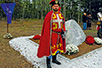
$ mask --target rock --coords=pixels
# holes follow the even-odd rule
[[[86,36],[82,29],[77,23],[75,20],[69,20],[65,22],[65,26],[67,31],[66,34],[66,45],[70,44],[74,44],[74,45],[78,46],[84,42],[86,38]]]

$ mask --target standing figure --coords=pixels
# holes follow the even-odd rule
[[[87,28],[87,16],[86,12],[84,12],[83,17],[83,30],[86,30]]]
[[[42,30],[40,41],[37,55],[39,59],[40,58],[44,56],[46,56],[46,58],[47,68],[52,68],[50,62],[52,56],[52,62],[57,64],[60,65],[62,64],[56,59],[57,57],[57,53],[60,52],[61,53],[66,52],[65,43],[65,34],[64,34],[66,30],[65,29],[65,20],[63,16],[59,10],[60,9],[59,4],[60,3],[56,0],[52,0],[49,4],[51,4],[52,10],[49,12],[48,13],[45,18],[44,21],[43,25]]]
[[[91,21],[92,17],[90,12],[87,17],[87,29],[91,30]]]
[[[100,27],[100,28],[97,33],[97,36],[101,38],[102,38],[102,8],[99,8],[99,12],[97,14],[98,20],[97,25],[98,23],[98,27]]]
[[[102,12],[102,8],[99,8],[99,12],[97,13],[98,21],[99,22],[101,23],[101,24],[100,24],[102,28]]]

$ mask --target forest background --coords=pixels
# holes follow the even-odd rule
[[[22,20],[27,19],[39,19],[43,20],[46,15],[50,10],[51,12],[51,5],[49,5],[49,2],[52,0],[0,0],[0,3],[7,3],[16,2],[16,4],[13,15],[13,20],[17,20],[22,19]],[[60,4],[61,10],[61,11],[63,14],[66,20],[73,19],[77,21],[78,23],[81,22],[82,22],[82,17],[85,10],[86,10],[87,13],[91,13],[92,17],[94,18],[91,20],[96,22],[97,20],[97,13],[99,12],[99,8],[102,7],[102,1],[100,0],[58,0]],[[1,7],[0,5],[0,19],[6,19],[6,16]]]

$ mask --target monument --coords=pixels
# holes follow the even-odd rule
[[[65,27],[67,32],[66,33],[66,45],[70,44],[74,44],[74,45],[78,46],[84,42],[86,38],[86,36],[82,29],[77,23],[75,20],[69,20],[65,22]]]

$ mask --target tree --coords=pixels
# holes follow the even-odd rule
[[[5,3],[5,1],[8,2],[15,2],[17,3],[14,10],[13,17],[15,19],[27,19],[25,18],[30,19],[35,19],[33,18],[38,19],[39,19],[43,20],[47,13],[51,10],[51,5],[50,7],[49,2],[52,0],[32,0],[32,2],[29,0],[4,0],[0,1],[0,2]],[[85,9],[86,9],[88,14],[90,12],[92,13],[93,19],[97,19],[97,14],[99,7],[102,7],[102,1],[100,0],[95,1],[97,0],[59,0],[60,5],[61,9],[61,11],[63,14],[66,20],[73,19],[79,22],[81,22],[82,18],[82,15]],[[1,8],[0,6],[0,13],[2,13],[2,15],[0,15],[0,17],[2,17],[6,18],[6,17],[2,9]]]
[[[87,13],[91,13],[93,18],[93,19],[97,20],[97,13],[99,12],[99,8],[102,7],[102,1],[100,0],[81,0],[82,6],[80,7],[84,9],[82,10],[87,9]]]

